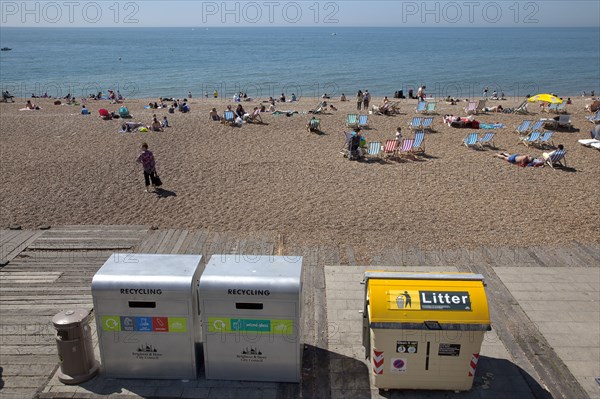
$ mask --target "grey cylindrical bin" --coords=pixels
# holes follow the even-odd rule
[[[60,381],[66,384],[77,384],[89,380],[97,374],[99,369],[99,364],[95,359],[92,340],[91,331],[89,324],[91,317],[91,311],[81,309],[63,310],[52,318],[52,323],[57,331],[56,338],[57,348],[60,361],[60,369],[57,374]]]

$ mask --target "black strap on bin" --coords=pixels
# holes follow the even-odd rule
[[[435,321],[426,321],[421,323],[399,322],[378,322],[370,323],[369,327],[373,329],[390,329],[423,330],[432,330],[455,331],[491,331],[491,325],[489,324],[442,323]]]

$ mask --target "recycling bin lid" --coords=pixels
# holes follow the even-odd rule
[[[202,257],[201,255],[177,255],[155,254],[113,253],[92,278],[92,291],[96,297],[103,291],[110,296],[114,295],[115,290],[124,294],[143,294],[145,290],[160,289],[164,291],[181,292],[184,296],[188,294],[183,291],[189,290],[192,286],[195,274]]]
[[[207,264],[199,282],[199,288],[204,297],[251,296],[267,296],[272,299],[284,297],[297,297],[301,289],[302,281],[302,257],[282,256],[256,256],[222,255],[213,255]]]
[[[490,330],[490,317],[483,276],[470,273],[413,273],[366,271],[365,278],[369,322],[373,328],[449,329],[482,330]]]
[[[77,326],[86,321],[89,317],[91,313],[91,310],[81,309],[68,309],[62,311],[57,314],[52,318],[52,322],[55,328],[68,327],[73,327]]]

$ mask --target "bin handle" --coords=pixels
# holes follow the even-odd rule
[[[424,321],[425,326],[430,330],[440,330],[442,329],[440,323],[437,321]]]

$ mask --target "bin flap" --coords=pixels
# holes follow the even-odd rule
[[[370,326],[377,328],[411,328],[434,329],[489,329],[490,319],[487,299],[484,287],[483,276],[469,273],[409,273],[373,272],[367,271],[365,276],[368,312]]]

